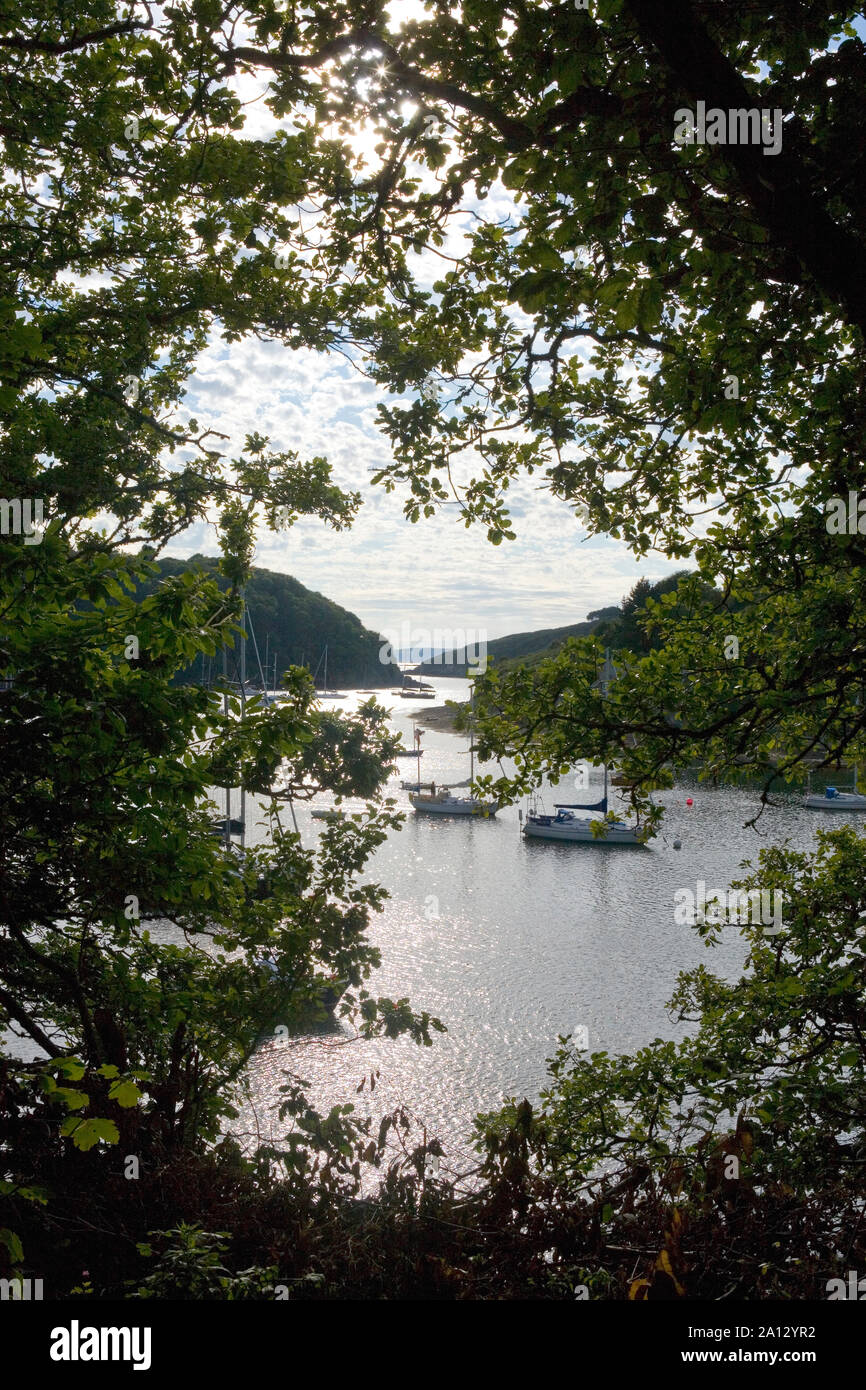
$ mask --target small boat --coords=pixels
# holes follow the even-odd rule
[[[212,833],[219,838],[225,839],[234,836],[243,836],[245,831],[245,826],[244,822],[236,818],[224,818],[211,821]]]
[[[853,786],[851,790],[838,790],[835,786],[827,785],[823,794],[810,792],[810,778],[803,804],[806,808],[839,811],[866,811],[866,796],[858,790],[858,764],[855,763]]]
[[[409,800],[416,812],[431,814],[466,816],[471,815],[489,817],[494,816],[499,808],[496,801],[485,802],[473,797],[461,797],[452,795],[448,787],[442,787],[438,791],[430,793],[409,793]]]
[[[402,698],[425,699],[432,699],[436,698],[436,691],[429,687],[422,687],[420,688],[404,688],[399,693]]]
[[[424,750],[410,749],[402,748],[395,751],[394,757],[414,757],[412,758],[423,756]]]
[[[807,808],[837,811],[866,811],[866,795],[856,791],[840,791],[833,786],[827,786],[823,794],[812,793],[805,796],[804,804]]]
[[[565,842],[604,845],[645,845],[649,835],[646,828],[635,824],[631,825],[619,820],[608,820],[605,816],[587,817],[575,816],[573,808],[556,804],[555,815],[546,815],[530,809],[521,828],[525,837]],[[606,798],[604,803],[598,803],[596,807],[574,808],[579,809],[606,810]]]
[[[416,812],[429,814],[451,816],[475,816],[494,817],[500,807],[496,801],[484,801],[474,796],[454,796],[448,786],[440,787],[438,792],[433,782],[429,792],[410,792],[409,797],[410,802]],[[474,779],[474,756],[475,748],[470,729],[470,786]],[[420,742],[421,730],[416,728],[415,736],[417,757],[421,756]]]

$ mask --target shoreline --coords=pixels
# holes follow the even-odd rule
[[[408,717],[415,722],[421,722],[433,729],[454,733],[464,733],[455,727],[455,723],[458,713],[469,702],[465,702],[455,708],[446,704],[435,705],[428,709],[415,710]]]

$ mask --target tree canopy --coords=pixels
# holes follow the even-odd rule
[[[153,29],[151,17],[127,18],[102,4],[0,20],[4,80],[0,121],[7,175],[0,196],[3,241],[2,312],[3,535],[0,539],[0,660],[5,814],[0,866],[0,1021],[19,1041],[5,1065],[12,1144],[0,1197],[29,1190],[31,1119],[48,1127],[53,1161],[72,1143],[84,1153],[125,1136],[139,1156],[212,1143],[232,1106],[232,1089],[262,1035],[294,1028],[333,995],[365,1034],[406,1032],[427,1043],[432,1022],[400,1001],[372,999],[364,986],[379,957],[364,935],[385,890],[360,878],[366,859],[398,819],[381,792],[395,743],[372,701],[350,720],[316,708],[308,674],[290,672],[285,703],[269,709],[174,680],[197,659],[235,646],[258,521],[287,527],[300,515],[317,516],[337,530],[351,523],[360,499],[335,487],[325,458],[305,460],[251,432],[237,458],[219,453],[214,431],[178,413],[193,362],[216,321],[230,339],[258,329],[271,311],[296,321],[298,341],[320,341],[300,287],[276,298],[261,278],[248,294],[246,258],[212,247],[200,222],[212,192],[230,219],[282,200],[292,183],[278,149],[258,151],[270,171],[263,190],[239,140],[203,174],[209,122],[239,123],[239,103],[218,94],[203,125],[194,126],[197,19],[188,12],[186,35]],[[168,541],[205,516],[218,522],[220,585],[205,571],[161,574],[156,561]],[[305,847],[292,820],[291,803],[324,789],[367,798],[367,811]],[[220,787],[245,787],[249,817],[269,826],[265,845],[230,854],[212,828]],[[26,535],[16,521],[20,499],[38,499],[45,525]],[[131,99],[141,118],[140,140],[127,125]]]
[[[48,479],[78,516],[108,502],[107,471],[122,451],[120,513],[148,500],[146,529],[183,526],[199,513],[217,442],[196,423],[156,424],[210,329],[344,351],[388,391],[379,417],[394,452],[380,479],[406,491],[406,513],[415,520],[456,495],[466,524],[482,523],[495,543],[513,535],[506,505],[515,478],[532,473],[595,529],[696,564],[705,580],[736,601],[737,623],[710,601],[630,684],[589,749],[575,743],[597,721],[587,686],[575,687],[570,750],[596,756],[642,731],[631,769],[637,782],[657,780],[667,759],[699,755],[715,770],[746,762],[769,776],[774,744],[792,776],[818,743],[834,757],[862,732],[858,655],[847,634],[860,612],[861,533],[831,534],[825,505],[848,494],[862,461],[863,198],[857,123],[865,54],[853,7],[828,3],[735,7],[677,1],[601,0],[591,5],[430,6],[410,21],[380,4],[222,6],[198,1],[159,12],[97,5],[28,22],[0,38],[9,76],[2,130],[15,183],[6,190],[12,267],[28,313],[4,336],[14,388],[38,381],[62,388],[53,404],[32,394],[14,432],[12,479],[26,480],[34,449],[53,459]],[[709,108],[782,111],[781,145],[678,143],[676,113],[701,101]],[[276,482],[273,505],[302,506],[314,497],[340,522],[351,503],[324,496],[323,460],[271,459],[258,440],[238,482]],[[495,691],[490,747],[515,749],[528,722],[544,746],[543,708],[522,713],[509,686]],[[275,125],[270,138],[246,139],[238,82],[257,82]],[[71,429],[91,462],[70,481],[62,460]],[[188,461],[165,472],[156,466],[157,451],[187,444]],[[722,654],[729,635],[740,643],[736,662]],[[559,759],[562,708],[548,765]],[[674,703],[680,713],[675,737],[666,714]]]

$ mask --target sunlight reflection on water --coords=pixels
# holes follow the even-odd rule
[[[370,864],[370,877],[386,885],[392,895],[369,934],[382,953],[382,964],[369,986],[374,994],[410,998],[413,1005],[441,1018],[449,1030],[426,1049],[405,1040],[345,1043],[345,1028],[282,1048],[267,1042],[249,1065],[250,1101],[263,1131],[285,1066],[310,1082],[310,1098],[320,1109],[349,1101],[377,1117],[402,1103],[464,1163],[472,1116],[512,1095],[534,1099],[545,1084],[546,1060],[555,1051],[557,1035],[585,1026],[591,1051],[630,1052],[655,1038],[684,1036],[665,1010],[679,971],[701,963],[722,976],[738,974],[745,950],[735,927],[725,928],[720,946],[709,950],[694,930],[674,922],[674,893],[703,879],[708,889],[728,887],[744,858],[757,859],[760,846],[787,838],[803,849],[814,843],[814,832],[831,818],[803,809],[799,792],[779,795],[780,807],[765,813],[758,834],[742,825],[756,808],[756,794],[741,788],[708,789],[696,783],[659,795],[668,812],[662,834],[648,850],[529,842],[520,837],[517,807],[504,808],[494,820],[442,820],[413,815],[398,782],[416,770],[407,758],[388,788],[410,812],[402,831],[391,835]],[[465,740],[447,731],[426,731],[421,776],[442,783],[469,775]],[[395,705],[393,722],[410,744],[414,703],[385,697],[382,703]],[[433,680],[445,698],[465,698],[466,682]],[[297,812],[305,844],[318,832],[306,806]],[[381,1071],[373,1096],[353,1094],[362,1076]],[[585,799],[564,783],[558,790],[563,799]],[[596,796],[597,770],[587,800]],[[839,814],[835,825],[857,818]]]

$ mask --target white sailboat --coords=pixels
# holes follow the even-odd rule
[[[649,834],[646,827],[614,819],[607,820],[607,787],[602,801],[589,806],[554,804],[555,815],[544,815],[535,806],[531,807],[522,826],[524,836],[529,838],[601,845],[620,845],[641,846],[646,844]],[[576,816],[575,810],[598,812],[596,816]]]
[[[849,791],[840,791],[834,786],[827,786],[823,794],[807,792],[804,801],[805,808],[838,811],[866,811],[866,795],[858,791],[858,767],[855,763],[853,789]]]
[[[429,792],[418,791],[409,793],[409,800],[416,812],[426,814],[452,816],[479,816],[494,817],[499,807],[496,801],[487,801],[471,796],[455,796],[447,786],[436,789],[435,783],[431,783],[431,788]],[[474,736],[470,725],[470,786],[474,778]],[[420,783],[420,730],[416,729],[415,740],[418,757],[418,779]]]
[[[554,803],[554,815],[548,815],[539,809],[537,798],[532,799],[525,818],[522,809],[519,814],[524,837],[553,841],[602,845],[644,846],[651,834],[648,828],[637,823],[627,823],[614,816],[609,819],[608,804],[608,765],[604,763],[604,796],[596,803]],[[608,685],[617,676],[607,648],[599,682],[603,695],[607,693]],[[578,810],[592,815],[574,815]]]

